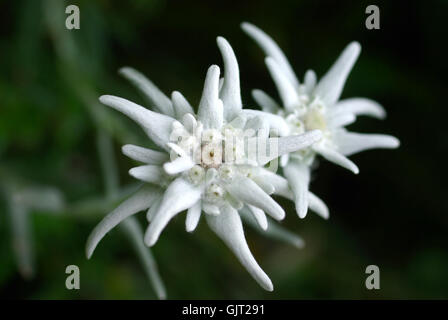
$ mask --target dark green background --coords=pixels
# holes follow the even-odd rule
[[[118,67],[129,65],[141,70],[166,93],[179,89],[193,104],[198,102],[207,68],[212,63],[223,65],[214,39],[220,34],[232,44],[240,64],[244,106],[253,107],[250,89],[261,88],[276,96],[275,89],[265,68],[261,51],[238,27],[242,21],[252,22],[273,36],[285,52],[300,78],[309,67],[322,76],[349,41],[358,40],[362,46],[362,53],[345,87],[342,97],[363,96],[378,100],[389,114],[385,121],[362,118],[349,128],[355,131],[387,133],[399,137],[401,149],[368,151],[352,157],[361,170],[358,176],[322,160],[312,182],[312,190],[326,201],[331,211],[330,221],[325,221],[313,214],[299,221],[290,202],[279,200],[288,213],[284,224],[304,238],[308,246],[302,251],[247,230],[247,238],[256,258],[274,282],[275,290],[272,294],[262,290],[202,221],[194,234],[184,232],[184,215],[179,215],[167,228],[153,250],[168,291],[168,298],[184,299],[239,298],[297,299],[320,298],[448,298],[448,226],[446,170],[447,129],[447,1],[397,1],[379,2],[382,29],[369,31],[365,27],[365,8],[371,2],[357,1],[105,1],[0,1],[0,170],[23,183],[53,185],[63,192],[68,204],[104,194],[95,136],[98,129],[90,110],[97,110],[131,131],[132,135],[121,134],[118,125],[103,123],[113,136],[122,186],[134,182],[126,173],[133,163],[119,153],[121,143],[139,141],[148,145],[140,129],[122,116],[92,102],[101,94],[109,93],[144,103],[136,90],[117,74]],[[18,274],[11,248],[11,236],[4,195],[0,199],[0,297],[51,299],[109,298],[144,299],[155,297],[138,260],[122,233],[115,229],[100,244],[90,262],[84,256],[85,242],[91,230],[112,207],[94,210],[80,218],[64,211],[58,216],[36,210],[31,217],[36,260],[35,278],[26,281]],[[69,31],[64,27],[64,7],[76,3],[81,9],[81,29]],[[75,264],[81,268],[81,291],[65,290],[65,266]],[[368,291],[364,285],[366,265],[377,264],[381,271],[381,290]],[[138,216],[143,225],[143,213]]]

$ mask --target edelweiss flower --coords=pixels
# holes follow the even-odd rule
[[[304,78],[304,83],[300,84],[287,59],[276,43],[263,31],[249,23],[242,23],[242,29],[260,46],[267,56],[265,62],[278,90],[282,103],[283,109],[269,96],[261,90],[253,90],[253,97],[261,107],[263,111],[245,110],[248,114],[272,113],[271,117],[263,116],[269,120],[271,127],[275,128],[283,135],[299,134],[317,129],[321,130],[323,134],[323,139],[310,147],[282,157],[281,162],[284,174],[289,183],[299,217],[305,217],[308,209],[308,194],[311,166],[317,154],[332,162],[350,170],[356,174],[359,172],[358,167],[346,157],[361,151],[374,148],[398,148],[399,140],[392,136],[377,134],[360,134],[347,131],[344,127],[354,122],[357,115],[367,115],[382,119],[385,115],[385,111],[377,102],[364,98],[352,98],[339,101],[344,84],[360,52],[360,44],[354,41],[348,45],[331,68],[317,84],[315,73],[311,70],[307,71]],[[324,210],[321,215],[328,218],[328,210]]]
[[[210,228],[223,240],[258,283],[266,290],[273,290],[272,282],[256,262],[249,249],[245,239],[239,212],[246,214],[250,212],[263,229],[267,229],[267,219],[265,213],[278,221],[284,218],[284,210],[269,196],[276,191],[287,194],[287,182],[263,166],[274,158],[308,147],[322,138],[321,130],[313,130],[299,135],[277,138],[269,137],[269,125],[264,119],[253,115],[246,116],[242,114],[238,64],[232,48],[225,39],[218,37],[217,43],[223,57],[225,69],[224,79],[220,88],[219,67],[213,65],[208,70],[197,114],[185,98],[178,92],[173,92],[170,100],[145,77],[133,69],[123,68],[120,73],[133,82],[147,97],[158,112],[154,112],[125,99],[112,96],[99,97],[102,103],[123,113],[139,124],[151,140],[160,147],[162,151],[152,150],[132,145],[124,145],[123,154],[146,164],[129,170],[132,176],[147,183],[136,193],[103,219],[90,236],[87,245],[87,257],[91,256],[95,248],[104,235],[125,218],[139,211],[148,209],[147,219],[150,223],[146,231],[144,241],[149,246],[154,245],[170,219],[187,209],[186,228],[190,233],[197,227],[202,211]],[[252,157],[245,146],[251,137],[245,134],[249,129],[256,134],[257,147],[268,145],[269,155],[265,157]],[[320,203],[315,196],[313,203]]]

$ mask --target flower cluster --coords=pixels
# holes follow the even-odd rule
[[[273,291],[272,282],[258,264],[251,253],[245,239],[241,217],[251,217],[261,229],[267,230],[269,222],[267,215],[276,220],[283,220],[285,211],[271,196],[278,195],[295,201],[299,216],[304,217],[309,207],[323,217],[328,217],[328,209],[322,200],[308,190],[311,169],[316,153],[357,173],[358,169],[346,156],[362,150],[375,147],[392,148],[398,146],[398,140],[390,136],[357,134],[346,131],[343,127],[355,121],[356,115],[367,114],[384,118],[384,110],[377,104],[369,100],[360,98],[338,101],[344,82],[360,50],[359,44],[351,43],[335,64],[316,86],[316,75],[311,70],[306,73],[304,84],[300,85],[284,55],[272,39],[253,25],[245,23],[242,27],[267,53],[266,63],[281,97],[283,108],[261,90],[254,90],[253,95],[263,111],[243,109],[240,89],[239,68],[233,49],[224,38],[218,37],[217,42],[224,64],[224,74],[220,79],[220,68],[215,65],[209,66],[198,108],[193,108],[180,92],[174,91],[169,98],[141,73],[129,67],[120,69],[120,73],[137,87],[149,101],[152,111],[120,97],[106,95],[99,98],[103,104],[119,111],[135,121],[159,149],[155,150],[127,144],[121,149],[125,155],[144,164],[130,170],[129,174],[144,183],[140,189],[104,218],[93,231],[88,240],[86,249],[89,259],[99,242],[109,231],[126,218],[142,210],[147,210],[148,225],[144,238],[145,245],[154,246],[170,219],[186,210],[186,231],[193,232],[203,216],[209,227],[222,239],[252,276],[265,290]],[[275,162],[280,158],[281,174],[276,174]]]
[[[263,112],[248,110],[244,112],[251,114],[269,113],[281,117],[284,121],[280,122],[277,118],[265,117],[271,120],[271,125],[281,124],[285,135],[298,134],[317,129],[321,130],[323,134],[321,141],[307,148],[291,154],[282,156],[281,163],[284,175],[288,181],[291,189],[299,217],[305,217],[309,205],[307,196],[311,169],[317,154],[330,161],[358,174],[359,170],[357,166],[346,157],[364,150],[374,148],[398,148],[399,140],[392,136],[377,134],[360,134],[347,131],[344,127],[354,122],[357,115],[367,115],[382,119],[385,115],[385,111],[377,102],[364,98],[352,98],[338,101],[346,80],[361,50],[359,43],[353,42],[348,45],[334,64],[318,83],[314,70],[309,70],[305,73],[303,84],[300,83],[286,57],[276,43],[264,32],[250,23],[243,23],[242,28],[263,50],[267,56],[265,62],[277,88],[282,104],[277,104],[271,97],[261,90],[252,90],[253,97],[261,107]],[[328,218],[328,210],[320,212],[324,218]]]

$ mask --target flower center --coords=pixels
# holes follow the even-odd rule
[[[315,130],[317,129],[322,131],[326,131],[327,129],[327,125],[326,120],[322,111],[315,107],[311,107],[305,114],[303,118],[304,123],[307,131],[311,130]]]

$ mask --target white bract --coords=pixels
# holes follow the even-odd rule
[[[323,134],[323,139],[309,147],[293,153],[282,156],[281,163],[284,174],[289,183],[291,191],[290,196],[295,202],[298,215],[302,218],[306,216],[309,203],[308,191],[310,179],[311,166],[317,154],[330,161],[350,170],[356,174],[359,172],[358,168],[347,156],[372,148],[398,148],[399,140],[392,136],[379,134],[364,134],[349,132],[344,127],[354,122],[357,115],[367,115],[382,119],[385,115],[385,111],[377,102],[364,98],[354,98],[339,100],[343,88],[347,78],[360,52],[360,44],[354,41],[348,45],[334,64],[317,84],[315,73],[311,70],[307,70],[302,85],[299,81],[284,54],[275,42],[265,33],[254,25],[247,23],[242,23],[242,29],[257,42],[267,56],[265,62],[277,89],[282,102],[283,109],[268,95],[260,90],[252,90],[253,97],[261,107],[263,111],[245,110],[245,114],[260,115],[269,122],[271,128],[275,128],[280,134],[285,136],[305,133],[311,130],[321,130]],[[323,203],[319,212],[324,218],[328,218],[328,211]]]
[[[208,69],[197,115],[185,98],[178,92],[173,92],[170,99],[145,77],[131,68],[124,68],[119,71],[140,89],[157,112],[151,111],[125,99],[113,96],[101,96],[100,102],[123,113],[139,124],[148,136],[161,150],[157,151],[133,145],[125,145],[122,153],[145,164],[129,171],[130,175],[147,183],[141,189],[108,215],[93,231],[87,243],[87,257],[91,256],[96,246],[106,233],[128,216],[146,209],[149,223],[144,239],[148,246],[153,246],[170,220],[182,211],[187,210],[186,229],[190,232],[195,229],[203,212],[209,227],[223,240],[258,283],[266,290],[273,290],[272,282],[256,262],[249,249],[245,239],[239,211],[245,214],[249,212],[262,229],[268,229],[267,214],[278,221],[285,217],[284,210],[269,196],[274,193],[291,197],[287,181],[264,167],[270,160],[308,147],[322,138],[321,130],[312,130],[278,138],[269,136],[269,121],[262,117],[242,114],[238,64],[232,48],[225,39],[218,37],[217,43],[223,57],[225,69],[224,78],[220,87],[220,68],[214,65]],[[269,154],[264,157],[253,156],[248,141],[256,141],[255,146],[268,146]],[[310,204],[318,210],[322,207],[322,201],[309,193]]]

